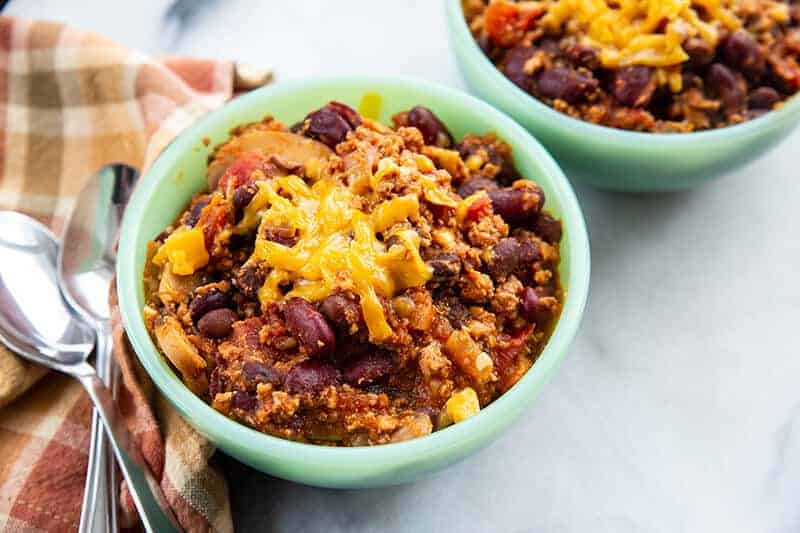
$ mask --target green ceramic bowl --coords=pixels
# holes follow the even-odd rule
[[[596,125],[573,118],[558,112],[524,92],[504,76],[486,57],[471,35],[462,13],[460,0],[446,0],[447,18],[452,45],[464,76],[475,94],[509,115],[524,126],[551,151],[570,177],[601,188],[625,191],[663,191],[687,188],[717,177],[754,159],[775,145],[795,128],[800,120],[800,97],[793,97],[780,109],[743,124],[705,132],[682,134],[655,134],[626,131]]]
[[[581,210],[566,177],[542,146],[508,117],[468,95],[448,88],[412,80],[372,77],[345,77],[286,82],[254,91],[207,115],[175,140],[144,175],[130,202],[122,225],[117,269],[119,301],[125,328],[138,357],[155,384],[188,422],[225,452],[258,469],[275,476],[312,485],[331,487],[369,487],[410,481],[459,460],[490,442],[531,404],[537,392],[556,369],[576,333],[587,297],[590,265],[587,234]],[[205,187],[206,159],[213,146],[227,139],[229,130],[236,125],[261,119],[267,113],[290,125],[333,98],[357,107],[363,95],[376,92],[383,99],[379,119],[387,124],[392,114],[421,103],[437,113],[458,139],[466,133],[495,132],[512,146],[516,165],[522,174],[537,181],[545,191],[548,208],[563,220],[564,232],[560,270],[567,295],[563,312],[551,339],[538,361],[517,385],[475,417],[434,434],[407,442],[364,448],[335,448],[298,443],[265,435],[224,417],[188,390],[158,352],[146,330],[142,317],[143,297],[142,275],[147,242],[169,225],[195,195]],[[202,141],[210,136],[210,146]]]

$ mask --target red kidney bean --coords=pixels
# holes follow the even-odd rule
[[[234,283],[245,296],[249,298],[256,298],[258,291],[262,286],[266,277],[262,270],[254,265],[243,265],[236,274],[234,279]]]
[[[432,145],[436,145],[446,147],[452,145],[452,137],[446,128],[433,112],[426,108],[421,106],[416,106],[409,111],[407,117],[407,125],[417,128],[422,133],[425,144]]]
[[[354,129],[361,125],[362,121],[361,117],[357,111],[351,107],[343,103],[336,101],[331,101],[326,105],[347,121],[350,126]]]
[[[554,244],[560,241],[562,237],[562,225],[560,221],[547,214],[541,213],[536,219],[532,228],[536,234],[546,242]]]
[[[525,72],[524,66],[533,55],[535,51],[532,47],[519,45],[513,48],[507,53],[504,64],[502,68],[505,75],[515,84],[526,92],[530,92],[532,88],[534,77],[529,73]]]
[[[558,39],[551,37],[544,37],[538,42],[537,47],[541,50],[545,52],[549,55],[555,57],[559,57],[562,51]]]
[[[359,304],[342,294],[331,294],[324,299],[320,304],[319,310],[329,322],[342,331],[349,331],[351,324],[358,324],[361,320],[361,310]]]
[[[270,383],[279,387],[282,381],[280,373],[273,367],[253,360],[244,362],[242,369],[243,378],[251,385],[255,385],[259,383]]]
[[[255,408],[256,404],[256,397],[250,393],[245,391],[240,391],[238,390],[233,392],[232,401],[233,407],[246,411],[251,411]]]
[[[713,59],[715,50],[711,44],[700,38],[695,37],[691,37],[684,42],[682,47],[689,57],[689,65],[692,67],[700,67],[705,66],[711,63]]]
[[[749,75],[757,75],[763,72],[765,67],[765,57],[755,39],[746,31],[739,30],[731,34],[727,37],[722,45],[722,55],[724,62],[728,65]]]
[[[251,183],[237,188],[233,194],[234,221],[239,223],[244,213],[244,211],[258,191],[258,187],[254,184]]]
[[[321,142],[332,148],[344,141],[348,133],[353,129],[346,119],[329,106],[327,106],[309,114],[306,118],[308,125],[306,132],[308,136]]]
[[[544,193],[539,187],[530,182],[524,181],[516,181],[513,186],[488,192],[494,212],[502,217],[507,224],[514,226],[524,226],[533,222],[534,217],[540,210],[544,202]]]
[[[336,342],[334,333],[324,316],[315,309],[310,303],[303,299],[295,297],[287,300],[284,309],[284,313],[287,329],[296,336],[309,355],[313,357],[320,357],[332,353],[335,349]]]
[[[554,99],[561,99],[571,103],[576,103],[584,99],[598,88],[598,81],[589,75],[586,75],[572,69],[564,67],[553,67],[542,71],[537,80],[537,86],[538,90],[543,96]]]
[[[491,259],[489,265],[489,270],[494,278],[505,278],[517,269],[519,265],[521,248],[520,243],[516,238],[511,237],[501,239],[493,249]]]
[[[592,70],[596,70],[600,68],[600,64],[598,52],[595,48],[581,44],[574,44],[567,49],[565,55],[577,66],[582,66]]]
[[[630,107],[643,107],[650,103],[655,88],[655,84],[653,78],[653,69],[643,66],[629,66],[617,70],[614,76],[612,84],[612,92],[616,100],[623,105]]]
[[[344,381],[353,385],[359,386],[368,384],[389,374],[393,367],[392,356],[382,352],[365,354],[364,355],[352,361],[344,370],[342,374]]]
[[[481,177],[475,177],[462,183],[458,189],[458,193],[463,199],[481,190],[490,191],[499,189],[499,185],[493,180]]]
[[[210,338],[221,338],[226,336],[230,333],[233,323],[238,320],[238,316],[233,310],[226,308],[220,308],[208,312],[197,322],[197,327],[201,334]]]
[[[283,227],[267,226],[263,231],[263,235],[264,239],[289,247],[293,247],[298,242],[298,238],[295,234],[295,229]]]
[[[519,238],[518,240],[520,244],[519,253],[519,261],[520,265],[529,265],[537,261],[541,260],[542,256],[540,247],[538,242],[525,238]],[[543,217],[547,215],[539,215]]]
[[[185,223],[187,225],[193,227],[196,225],[200,218],[201,214],[203,208],[209,204],[210,200],[209,198],[196,201],[192,206],[186,218]]]
[[[744,85],[728,67],[718,63],[716,63],[711,66],[706,80],[709,87],[712,91],[718,95],[727,111],[734,111],[738,110],[744,105],[745,97]]]
[[[228,294],[213,288],[212,290],[196,295],[192,300],[190,304],[189,309],[192,319],[195,323],[210,311],[221,308],[232,307],[232,301]]]
[[[290,393],[297,394],[319,392],[327,387],[338,383],[338,372],[331,364],[313,359],[309,359],[298,364],[292,367],[287,374],[284,384],[284,388]]]
[[[538,323],[542,323],[551,317],[551,310],[544,304],[539,296],[534,289],[530,287],[526,287],[523,291],[521,300],[523,313],[528,321]]]
[[[771,87],[763,86],[752,91],[748,97],[748,103],[751,108],[767,110],[772,109],[775,104],[780,101],[781,98],[779,93]]]

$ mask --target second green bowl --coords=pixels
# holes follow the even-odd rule
[[[472,37],[462,12],[460,0],[445,0],[452,46],[466,81],[476,95],[505,112],[521,124],[546,146],[571,178],[601,188],[625,191],[663,191],[688,188],[720,176],[749,162],[776,145],[800,123],[800,97],[790,98],[782,108],[742,124],[705,132],[666,134],[641,133],[599,126],[570,117],[553,109],[520,89],[503,75],[488,59]]]

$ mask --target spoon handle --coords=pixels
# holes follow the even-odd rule
[[[173,531],[182,531],[169,506],[158,483],[153,476],[120,415],[108,389],[100,379],[92,366],[84,362],[70,369],[70,373],[78,379],[86,389],[105,425],[113,449],[123,474],[128,483],[128,487],[146,531],[159,533]]]
[[[106,531],[116,532],[116,492],[118,488],[111,484],[110,473],[114,467],[113,458],[99,413],[94,409],[92,419],[90,449],[85,492],[78,533],[90,533]],[[98,329],[95,353],[95,367],[98,375],[108,386],[110,383],[110,369],[112,345],[108,323],[104,322]]]

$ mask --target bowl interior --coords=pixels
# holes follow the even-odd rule
[[[516,86],[486,56],[471,35],[463,14],[460,0],[447,0],[446,9],[451,40],[462,71],[472,90],[483,99],[512,116],[548,147],[573,178],[604,188],[639,191],[669,190],[687,187],[718,176],[749,161],[773,146],[797,126],[800,115],[800,94],[786,100],[781,108],[741,124],[711,130],[689,133],[652,133],[624,130],[593,124],[561,113]]]
[[[467,95],[443,87],[411,80],[354,77],[280,83],[238,98],[205,117],[180,135],[165,151],[143,177],[128,206],[121,234],[118,268],[118,287],[123,321],[135,351],[154,382],[188,421],[223,449],[255,467],[290,479],[327,486],[361,486],[403,481],[403,475],[413,477],[465,455],[510,422],[554,369],[578,327],[588,289],[589,259],[588,242],[582,214],[567,180],[547,152],[527,133],[501,113]],[[194,195],[205,188],[206,158],[215,145],[226,140],[232,127],[271,115],[290,125],[330,100],[338,100],[357,108],[366,94],[374,103],[378,97],[381,104],[377,119],[391,125],[391,115],[419,104],[433,109],[458,140],[466,133],[494,133],[512,145],[516,166],[524,176],[537,181],[545,191],[548,209],[563,220],[564,234],[560,271],[567,296],[564,311],[550,341],[539,360],[518,385],[472,419],[415,441],[368,448],[342,449],[295,443],[262,434],[222,416],[185,387],[158,352],[144,326],[141,310],[144,303],[142,278],[147,242],[172,223]],[[317,464],[321,469],[308,469],[309,464]]]

